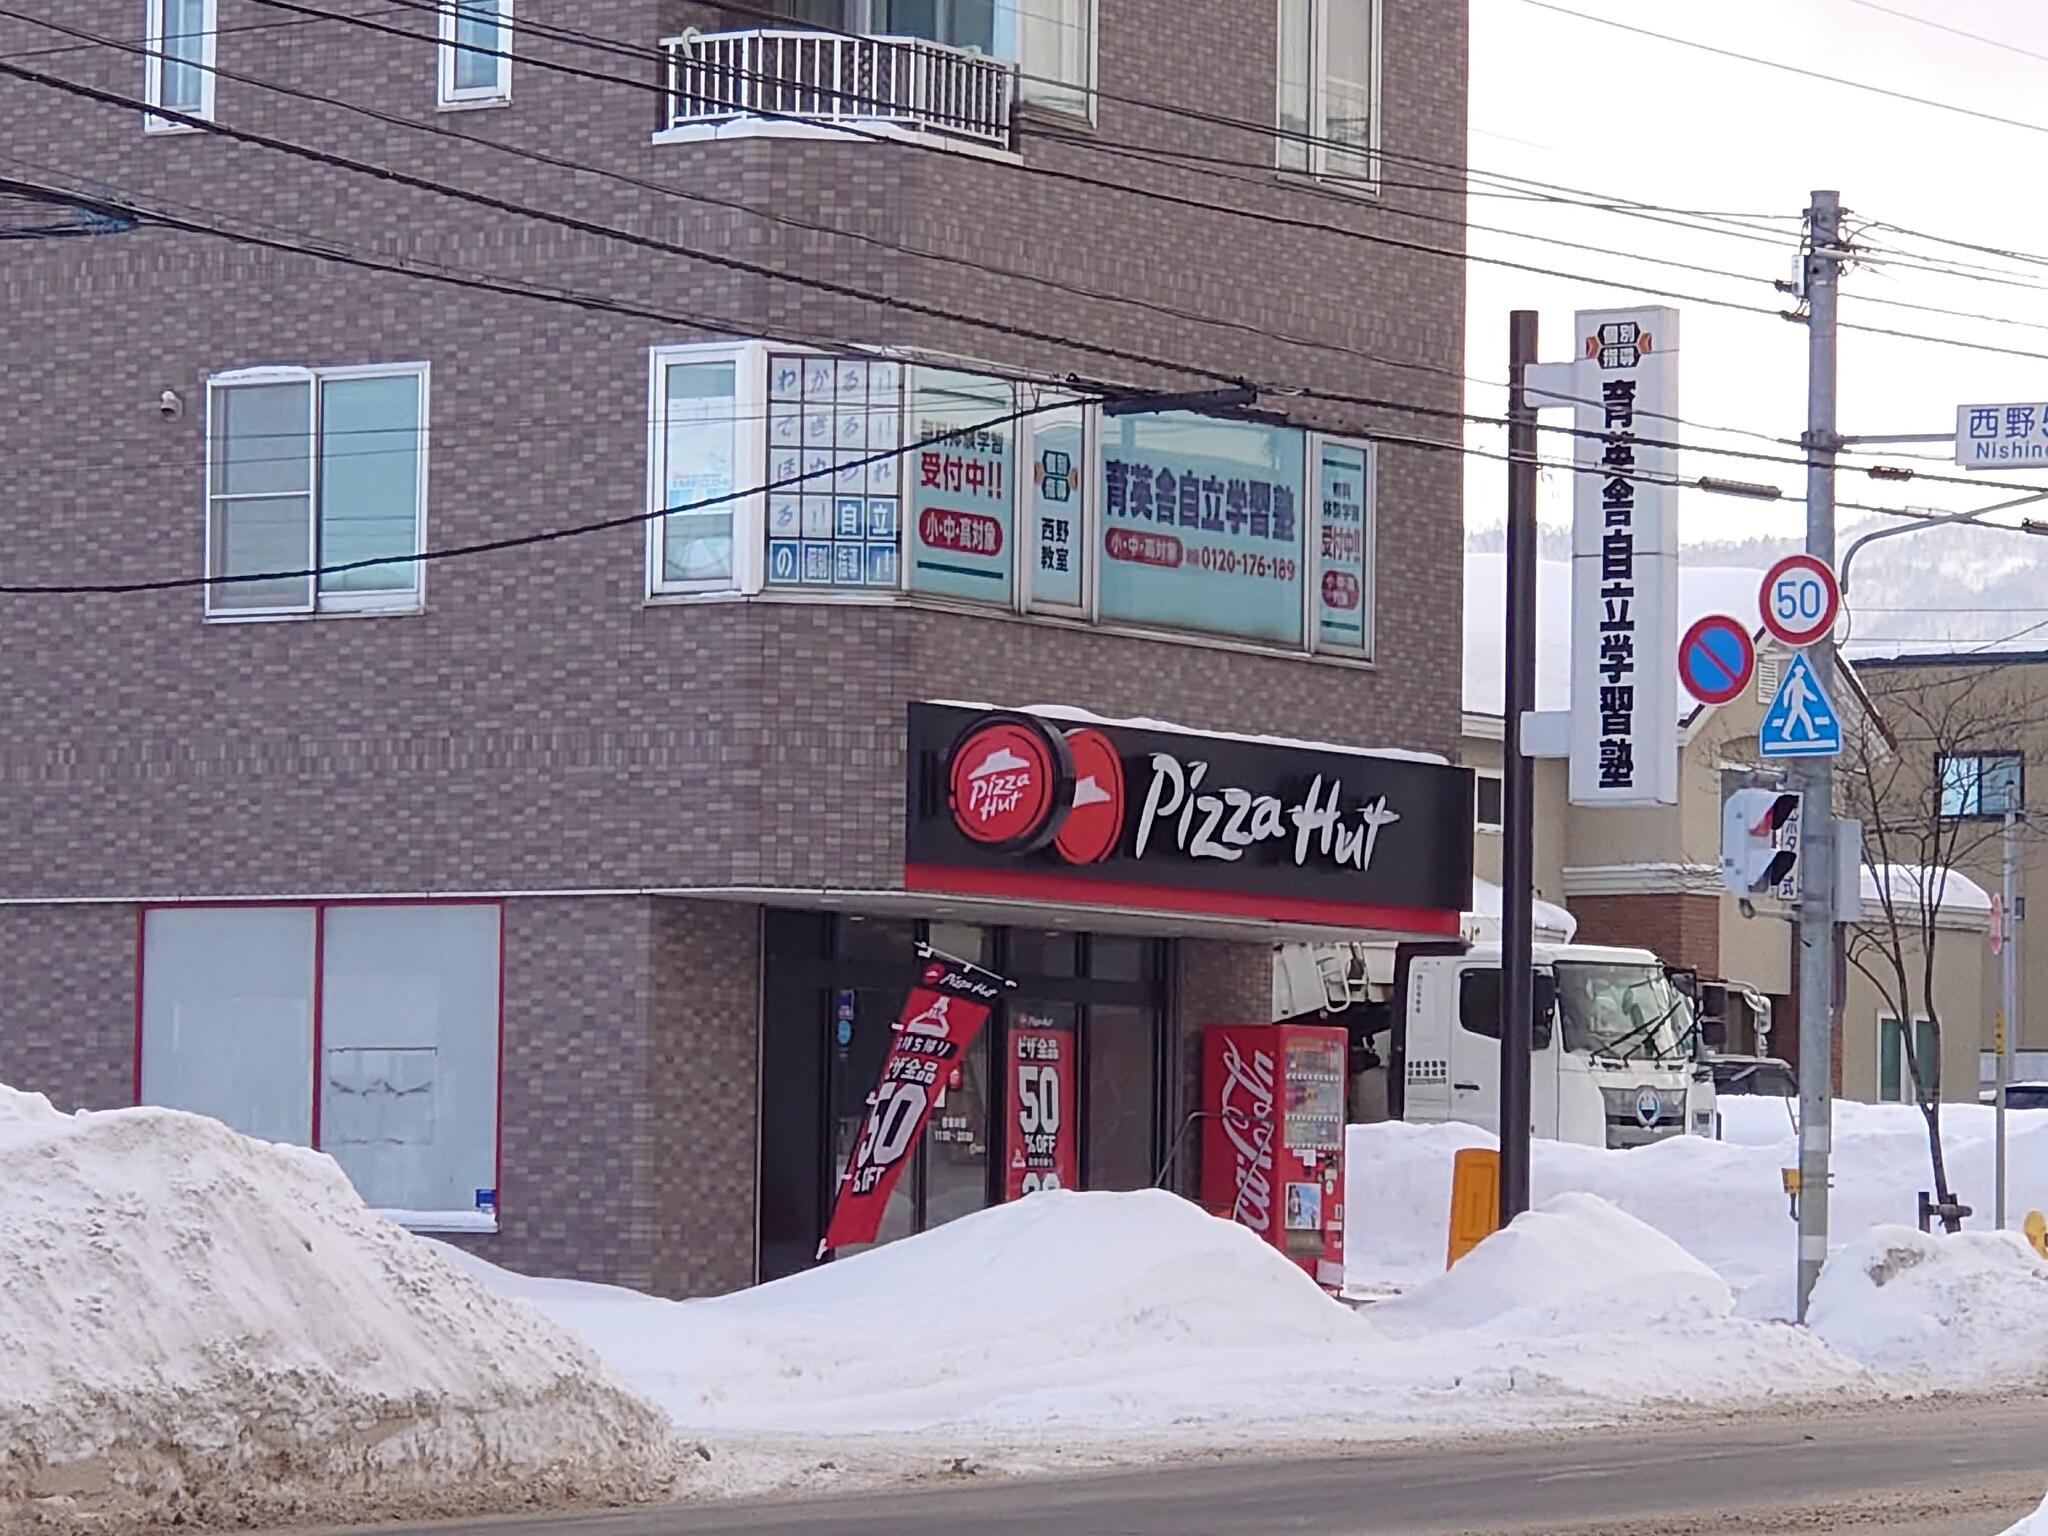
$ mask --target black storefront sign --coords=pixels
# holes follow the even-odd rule
[[[1415,760],[947,705],[912,704],[909,712],[906,886],[1026,899],[1453,934],[1471,898],[1473,785],[1470,770]]]

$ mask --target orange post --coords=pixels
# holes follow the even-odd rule
[[[1500,1154],[1495,1150],[1470,1148],[1459,1151],[1455,1157],[1450,1212],[1447,1269],[1499,1228]]]

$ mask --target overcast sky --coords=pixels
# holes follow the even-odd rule
[[[1523,0],[1472,0],[1471,161],[1476,171],[1507,173],[1648,203],[1739,214],[1780,243],[1726,237],[1547,203],[1475,194],[1470,220],[1600,246],[1591,252],[1472,230],[1472,252],[1621,283],[1547,277],[1470,263],[1467,370],[1478,379],[1504,381],[1508,311],[1540,310],[1546,361],[1570,354],[1573,310],[1644,302],[1676,304],[1683,316],[1681,406],[1687,443],[1787,452],[1707,428],[1737,426],[1795,438],[1805,424],[1806,330],[1783,320],[1646,294],[1631,284],[1772,307],[1792,304],[1769,285],[1792,274],[1799,214],[1815,187],[1839,188],[1854,231],[1873,221],[1992,246],[2048,254],[2048,0],[1558,0],[1572,10],[2038,125],[2033,132],[1784,73],[1563,15]],[[1845,278],[1842,320],[2038,350],[2035,361],[1846,331],[1841,344],[1841,428],[1846,434],[1950,431],[1957,403],[2048,398],[2048,266],[2029,267],[1873,228],[1862,238],[1942,263],[1983,262],[2041,289],[2001,286],[1886,266],[1857,266]],[[1688,493],[1681,503],[1686,542],[1800,530],[1805,509]],[[1974,507],[2012,494],[1842,476],[1838,498],[1892,506]],[[1468,459],[1468,526],[1498,524],[1504,512],[1504,467]],[[1804,489],[1802,470],[1692,453],[1683,470]],[[1544,521],[1568,520],[1571,475],[1545,473]],[[1881,12],[1877,5],[2010,43],[1992,47]],[[1498,415],[1506,391],[1471,383],[1468,409]],[[1874,299],[1902,300],[1999,318],[1978,321],[1879,305]],[[1664,256],[1741,275],[1727,278],[1652,265],[1639,257]],[[2048,472],[1994,474],[1991,479],[2048,486]],[[1475,428],[1467,441],[1499,450],[1505,433]],[[1570,439],[1545,434],[1545,456],[1566,456]],[[1903,451],[1946,454],[1945,445]]]

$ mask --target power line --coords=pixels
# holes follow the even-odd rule
[[[1921,96],[1788,63],[1675,36],[1655,30],[1575,10],[1550,0],[1521,0],[1524,4],[1579,20],[1724,58],[1929,108],[2034,133],[2048,134],[2048,125],[2017,119],[1930,97]]]
[[[1992,38],[1909,12],[1878,3],[1874,0],[1848,0],[1854,4],[1960,38],[1976,42],[1993,48],[2004,54],[2023,56],[2048,63],[2048,54],[2030,50],[2010,41]]]
[[[1199,208],[1348,238],[1361,239],[1460,260],[1472,259],[1515,268],[1520,265],[1494,258],[1470,257],[1467,252],[1417,245],[1349,229],[1193,199],[1085,176],[1079,173],[1021,163],[1007,168],[1023,173]],[[1208,124],[1257,134],[1263,137],[1356,153],[1358,147],[1322,136],[1149,100],[1096,92],[1104,98]],[[662,63],[662,54],[643,46],[574,29],[514,21],[512,31],[647,62]],[[528,55],[522,60],[531,66],[597,82],[623,86],[668,99],[667,86]],[[415,31],[361,18],[346,17],[292,0],[258,0],[262,4],[298,14],[344,20],[355,26],[411,41],[438,44],[438,40]],[[852,138],[891,145],[900,150],[953,156],[954,152],[941,146],[875,132],[851,123],[835,122],[832,130]],[[1488,175],[1540,188],[1549,184],[1381,150],[1375,156],[1461,176]],[[1112,152],[1117,148],[1091,138],[1050,133],[1043,136],[1082,150]],[[812,122],[806,115],[753,107],[749,114],[773,121]],[[520,59],[510,50],[465,43],[465,51],[516,61]],[[1636,286],[1600,278],[1523,267],[1519,269],[1621,287]],[[392,4],[417,11],[437,14],[438,0],[391,0]],[[836,88],[837,98],[867,105],[887,105],[856,90]],[[1635,207],[1650,209],[1655,205],[1636,205],[1623,198],[1592,205],[1627,214]],[[774,13],[721,1],[724,9],[768,17]],[[1784,231],[1763,231],[1759,236],[1780,247],[1786,243]],[[832,36],[858,36],[839,29],[807,28]],[[1574,207],[1574,197],[1553,196],[1545,199]],[[1437,190],[1446,196],[1461,195],[1460,187],[1446,186]],[[1605,194],[1580,193],[1578,189],[1557,188],[1574,196],[1601,197]],[[1323,196],[1356,207],[1356,201],[1324,192]],[[1375,212],[1401,214],[1408,210],[1376,207]],[[1743,274],[1728,273],[1738,280],[1755,281]]]
[[[1741,312],[1787,319],[1797,318],[1783,310],[1661,288],[1423,244],[1419,242],[1186,197],[1041,166],[1017,164],[1014,171],[1186,207],[1463,262],[1471,262]],[[1844,323],[1841,329],[2046,361],[2048,355],[1999,345],[1857,323]],[[534,66],[668,96],[666,87],[547,60],[527,59]],[[597,49],[623,52],[637,58],[652,56],[637,46],[565,29],[540,29],[537,34]],[[915,141],[865,132],[849,124],[834,124],[835,130],[849,136],[930,153],[951,154],[948,150]],[[413,41],[439,42],[408,30],[354,18],[350,23]],[[258,0],[262,4],[291,11],[351,20],[286,0]],[[1235,119],[1219,119],[1226,125],[1286,137],[1288,132]],[[800,115],[755,109],[755,114],[771,120],[809,121]],[[438,0],[391,0],[395,4],[419,10],[432,9]],[[472,46],[471,51],[504,58],[514,57],[507,51]],[[1741,273],[1722,274],[1737,281],[1756,281]],[[1212,116],[1187,109],[1188,114],[1206,122]],[[1158,106],[1137,98],[1127,98],[1135,104]],[[1548,5],[1548,0],[1524,0],[1529,4]],[[1997,324],[1997,317],[1973,317]],[[1184,110],[1159,106],[1163,112]],[[1104,147],[1088,140],[1087,147]]]

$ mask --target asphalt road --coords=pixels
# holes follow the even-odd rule
[[[1384,1449],[1305,1459],[1171,1464],[1127,1473],[1033,1480],[956,1479],[917,1492],[697,1506],[549,1519],[514,1517],[431,1527],[437,1536],[957,1536],[1265,1536],[1280,1532],[1330,1536],[1778,1536],[1782,1533],[1883,1532],[1888,1536],[1991,1536],[2034,1509],[2048,1490],[2048,1396],[1992,1403],[1921,1404],[1880,1411],[1832,1413]]]

